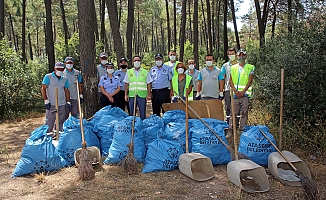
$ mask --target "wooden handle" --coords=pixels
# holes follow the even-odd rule
[[[282,149],[282,136],[283,120],[283,101],[284,85],[284,69],[281,69],[281,84],[280,101],[280,116],[279,133],[279,149]]]
[[[58,140],[59,136],[59,109],[58,102],[59,104],[58,95],[58,89],[59,88],[55,87],[55,101],[56,117],[56,137]]]
[[[134,137],[134,129],[135,123],[136,109],[136,103],[137,95],[135,92],[134,101],[133,114],[132,127],[131,142],[133,145]]]
[[[234,98],[233,91],[231,88],[230,92],[231,100],[231,106],[232,118],[233,134],[234,145],[235,151],[235,160],[238,160],[237,146],[236,135],[237,137],[236,130],[236,122],[234,103]]]
[[[189,135],[188,130],[188,94],[186,91],[186,110],[185,108],[186,112],[186,117],[185,115],[186,119],[186,124],[185,122],[186,126],[185,128],[186,134],[186,153],[189,153],[188,144],[188,133]]]
[[[82,117],[81,104],[80,100],[79,87],[78,77],[76,77],[77,91],[77,97],[78,105],[79,115],[80,125],[82,140],[82,145],[86,145],[84,134],[83,120]]]

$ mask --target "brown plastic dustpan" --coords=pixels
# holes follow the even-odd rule
[[[87,147],[87,152],[88,150],[89,157],[93,165],[99,164],[101,162],[101,158],[100,151],[96,146],[90,146],[92,147]],[[79,156],[82,151],[82,148],[80,148],[76,150],[74,154],[75,165],[78,167],[79,165]]]
[[[179,169],[182,173],[191,178],[198,181],[203,181],[208,180],[214,177],[214,171],[212,163],[210,159],[210,158],[198,153],[189,153],[188,148],[188,98],[186,95],[186,149],[186,153],[179,156],[178,162],[179,166]]]

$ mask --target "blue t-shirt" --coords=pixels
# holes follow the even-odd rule
[[[218,77],[218,80],[224,80],[224,75],[226,72],[225,73],[225,69],[223,66]],[[199,73],[197,80],[202,81],[202,76],[200,72]],[[214,70],[218,69],[216,68],[218,67],[214,66]],[[206,66],[207,71],[210,72],[212,71],[210,70],[208,70]]]

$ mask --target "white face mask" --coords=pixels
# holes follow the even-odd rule
[[[169,56],[169,57],[171,61],[175,61],[176,60],[176,56],[173,55]]]
[[[73,64],[66,64],[66,68],[68,69],[72,69],[73,68]]]
[[[62,75],[63,77],[63,72],[61,71],[56,71],[55,73],[56,75],[61,77]]]
[[[229,55],[229,57],[230,61],[234,61],[235,59],[235,55]]]
[[[184,69],[182,68],[178,68],[177,70],[178,74],[183,74],[184,73]]]
[[[136,68],[140,68],[141,64],[139,61],[135,61],[134,64],[135,69]]]
[[[194,70],[195,66],[193,65],[189,65],[189,69],[192,70]]]
[[[106,60],[101,60],[101,64],[105,65],[106,64],[109,62]]]
[[[107,69],[107,73],[109,74],[113,74],[114,70],[115,69]]]
[[[157,66],[162,66],[162,60],[157,60],[156,63]]]
[[[211,67],[213,64],[213,62],[211,61],[206,61],[206,65],[207,67]]]

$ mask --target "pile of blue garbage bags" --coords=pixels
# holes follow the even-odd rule
[[[178,157],[186,152],[186,135],[185,112],[181,110],[172,110],[167,112],[161,117],[153,115],[143,120],[135,116],[134,129],[134,156],[137,161],[144,163],[142,173],[152,172],[173,170],[178,168]],[[71,116],[65,121],[63,133],[60,134],[57,145],[53,144],[52,137],[46,135],[47,125],[43,125],[33,131],[27,140],[22,152],[21,157],[14,170],[12,177],[21,176],[27,174],[54,171],[66,167],[75,165],[74,155],[75,151],[81,147],[81,129],[79,120]],[[133,117],[128,115],[119,108],[107,106],[95,113],[92,119],[88,121],[84,119],[83,123],[85,138],[88,147],[92,146],[96,146],[100,151],[105,164],[118,164],[128,153],[128,145],[131,141]],[[231,161],[231,154],[227,149],[207,127],[199,119],[189,119],[188,127],[189,133],[188,141],[189,147],[189,152],[194,152],[202,154],[210,158],[213,165],[226,164]],[[269,143],[267,139],[262,136],[259,131],[259,127],[275,142],[274,138],[268,131],[267,126],[247,126],[240,138],[239,152],[246,155],[253,161],[259,164],[267,165],[269,154],[276,151]],[[228,126],[226,122],[211,118],[205,118],[203,119],[226,144],[228,144],[224,131]]]

